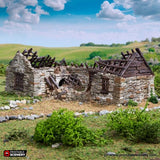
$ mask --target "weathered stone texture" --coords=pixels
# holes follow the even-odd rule
[[[64,100],[77,100],[82,102],[87,101],[95,101],[101,104],[120,104],[127,103],[129,99],[133,99],[135,101],[140,102],[150,96],[151,88],[152,88],[154,94],[154,76],[150,75],[146,76],[138,76],[126,78],[115,75],[114,74],[97,72],[97,73],[93,75],[93,79],[91,85],[91,90],[86,91],[88,87],[89,81],[89,73],[87,69],[82,67],[60,66],[54,67],[32,68],[28,60],[21,53],[17,53],[16,55],[10,64],[7,69],[6,76],[6,91],[10,92],[14,92],[18,94],[34,96],[45,95],[52,96],[59,99]],[[60,86],[60,83],[70,75],[77,75],[77,77],[80,81],[82,86],[82,90],[75,89],[73,85],[62,84],[64,85]],[[46,84],[45,77],[53,76],[56,83],[59,89],[54,88],[53,90],[49,89]],[[23,75],[23,85],[19,90],[15,85],[16,77],[16,73],[19,73]],[[104,79],[108,80],[106,84],[104,84]],[[107,84],[106,92],[103,91]]]

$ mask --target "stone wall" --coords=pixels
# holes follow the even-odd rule
[[[131,99],[139,103],[140,102],[147,99],[149,96],[150,98],[151,89],[152,87],[153,93],[154,94],[155,94],[154,89],[154,76],[150,75],[146,75],[148,76],[141,76],[125,78],[120,78],[121,85],[119,89],[120,93],[120,96],[119,103],[124,104],[130,99]]]
[[[34,85],[34,77],[33,70],[34,70],[31,66],[29,62],[21,53],[17,53],[13,60],[12,60],[7,68],[6,73],[6,86],[5,90],[8,92],[13,92],[17,94],[28,95],[32,96]],[[24,76],[23,77],[23,78],[20,85],[23,86],[23,91],[21,88],[20,90],[16,88],[15,89],[16,74],[18,73]]]
[[[151,88],[152,88],[154,93],[154,76],[150,75],[151,76],[140,76],[125,78],[121,77],[108,73],[107,74],[99,72],[93,75],[93,79],[92,81],[90,90],[87,91],[88,86],[89,82],[89,74],[86,68],[80,67],[77,68],[69,66],[45,67],[37,69],[36,68],[32,68],[28,60],[21,53],[17,53],[7,69],[6,76],[6,91],[10,92],[14,92],[18,94],[34,96],[45,95],[52,96],[55,98],[70,100],[85,101],[95,101],[101,104],[123,104],[127,103],[129,99],[133,99],[135,101],[140,102],[145,99],[146,99],[150,96]],[[76,74],[82,85],[83,90],[76,90],[73,85],[64,85],[60,86],[60,82],[72,74]],[[49,90],[44,79],[52,75],[56,82],[60,89]],[[102,88],[104,88],[104,79],[107,79],[107,92],[105,93],[102,92]],[[23,76],[18,80],[24,84],[20,85],[16,81],[16,75],[18,73]],[[19,90],[17,86],[15,88],[16,83],[20,88]],[[21,88],[23,85],[23,89]]]

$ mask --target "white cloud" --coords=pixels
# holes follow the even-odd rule
[[[30,9],[26,9],[26,6],[22,4],[17,3],[13,3],[10,5],[8,5],[7,12],[9,15],[9,20],[12,21],[18,22],[22,23],[21,22],[34,24],[35,23],[39,23],[39,14],[32,13],[32,12],[28,10]]]
[[[39,5],[38,7],[38,0],[0,0],[0,8],[5,7],[7,8],[7,12],[9,16],[8,19],[8,23],[10,20],[11,24],[10,25],[16,26],[12,24],[14,23],[12,22],[18,23],[22,23],[23,26],[25,24],[23,23],[34,24],[38,24],[40,20],[40,15],[48,15],[48,12],[44,11]],[[33,7],[33,9],[30,8],[30,9],[27,7]],[[32,11],[35,9],[35,12]]]
[[[108,1],[104,1],[102,5],[101,4],[101,9],[99,13],[98,12],[97,17],[102,18],[109,20],[127,20],[125,21],[131,20],[135,20],[136,18],[130,15],[127,15],[123,14],[123,12],[118,9],[113,8],[115,7],[115,4],[113,3],[110,4]]]
[[[5,8],[3,7],[7,7],[6,6],[5,0],[1,0],[0,3],[0,7]]]
[[[133,11],[136,16],[140,16],[145,17],[149,19],[160,20],[160,0],[114,0],[114,2],[116,5],[120,5],[127,9],[132,8]]]
[[[65,5],[67,2],[67,0],[44,0],[44,4],[47,6],[52,8],[56,11],[64,10]]]
[[[24,4],[26,6],[34,6],[38,4],[38,1],[36,0],[19,0],[19,3]]]
[[[4,23],[3,29],[7,31],[12,31],[10,32],[17,31],[21,31],[19,32],[23,31],[25,31],[28,30],[26,31],[32,30],[31,26],[29,24],[19,23],[13,21],[9,21],[7,19]]]
[[[40,8],[42,7],[38,6],[37,6],[35,10],[35,12],[39,15],[43,14],[44,15],[49,15],[49,13]]]
[[[89,16],[85,17],[85,19],[88,19],[86,20],[91,21],[91,17],[87,17]]]

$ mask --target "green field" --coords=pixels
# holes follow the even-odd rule
[[[38,55],[41,56],[49,55],[53,57],[56,57],[56,60],[60,60],[64,58],[68,61],[72,61],[80,63],[85,61],[90,56],[88,55],[94,51],[101,51],[105,53],[106,55],[106,60],[109,56],[113,55],[112,56],[116,54],[120,55],[121,52],[126,52],[127,50],[130,51],[131,49],[135,49],[137,47],[141,48],[143,52],[144,48],[144,45],[147,43],[134,43],[129,45],[120,47],[77,47],[59,48],[51,48],[36,46],[29,46],[17,44],[0,44],[0,63],[8,64],[8,63],[14,56],[18,50],[21,52],[26,48],[28,49],[33,48],[34,51],[38,51]]]
[[[83,147],[75,147],[61,146],[60,148],[56,149],[51,148],[51,146],[44,146],[46,145],[36,143],[31,137],[33,136],[35,130],[36,124],[42,119],[38,119],[33,121],[26,120],[20,121],[15,120],[4,123],[0,123],[1,138],[0,145],[1,146],[0,153],[0,159],[5,160],[3,156],[3,151],[6,150],[21,150],[19,149],[27,150],[27,157],[23,158],[11,158],[16,160],[19,159],[23,159],[40,160],[38,159],[47,160],[95,160],[107,159],[112,160],[114,159],[119,160],[135,160],[148,159],[146,160],[155,159],[160,157],[160,146],[159,144],[137,143],[133,143],[119,136],[118,137],[112,136],[112,143],[102,146],[87,145]],[[38,51],[39,56],[51,55],[53,58],[54,56],[59,60],[64,58],[68,61],[74,61],[79,63],[81,62],[85,62],[86,60],[93,51],[102,51],[106,53],[106,59],[114,55],[118,55],[122,52],[130,51],[131,49],[140,48],[144,53],[146,50],[146,43],[134,43],[129,45],[121,47],[81,47],[59,48],[51,48],[35,46],[28,46],[17,44],[6,44],[0,45],[0,63],[8,64],[8,63],[14,56],[19,49],[21,52],[26,48],[28,49],[32,47],[34,51]],[[100,116],[94,115],[84,118],[83,124],[89,128],[93,129],[99,129],[104,128],[107,122],[107,116]],[[22,97],[12,94],[8,94],[4,92],[5,84],[5,78],[3,74],[0,78],[0,106],[3,106],[7,104],[9,100],[21,99],[25,98],[26,99],[31,97]],[[27,131],[27,136],[19,139],[18,141],[11,140],[8,142],[2,142],[7,134],[15,129],[19,129],[23,130],[23,126]],[[118,154],[141,154],[146,153],[150,155],[157,155],[148,157],[142,156],[132,156],[114,157],[104,156],[108,152],[114,152]],[[144,55],[147,61],[151,58],[155,59],[157,58],[160,62],[160,57],[159,53],[145,53]],[[159,119],[160,115],[158,111],[154,111],[151,113],[155,119]],[[1,113],[6,111],[0,111]],[[149,45],[154,45],[153,43]],[[158,74],[159,72],[155,73]],[[90,61],[93,62],[93,60]]]

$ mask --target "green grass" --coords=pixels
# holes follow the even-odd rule
[[[122,52],[126,52],[127,50],[129,51],[134,48],[139,47],[143,50],[144,46],[145,43],[137,43],[129,45],[120,47],[77,47],[59,48],[51,48],[36,46],[29,46],[17,44],[1,44],[0,47],[0,63],[8,64],[10,60],[12,60],[14,56],[18,50],[21,52],[26,48],[28,49],[33,47],[34,51],[38,51],[38,55],[40,56],[51,55],[53,58],[55,55],[56,59],[56,60],[60,60],[64,58],[69,61],[77,61],[81,63],[81,62],[85,62],[89,55],[91,53],[94,51],[101,51],[105,53],[106,55],[106,60],[109,56],[117,54],[121,55],[119,54]]]
[[[0,124],[1,136],[0,134],[1,139],[0,143],[1,149],[0,159],[4,159],[3,155],[3,151],[6,150],[14,150],[12,149],[18,150],[22,149],[27,150],[27,156],[28,158],[33,160],[44,159],[50,160],[55,159],[59,160],[64,159],[64,160],[68,159],[73,160],[79,160],[77,159],[84,160],[91,160],[91,159],[95,160],[108,159],[112,160],[113,158],[113,157],[105,157],[104,155],[108,152],[114,152],[118,154],[140,154],[145,153],[150,154],[154,154],[158,155],[155,157],[160,157],[160,148],[159,144],[147,144],[143,143],[135,144],[128,142],[121,138],[115,137],[113,143],[103,146],[90,146],[90,145],[83,147],[75,147],[75,148],[63,146],[57,149],[50,148],[52,147],[50,146],[45,146],[41,144],[38,144],[33,141],[31,137],[34,133],[34,129],[36,125],[40,120],[39,118],[38,120],[32,121],[26,121],[28,120],[20,121],[11,121],[4,123]],[[25,125],[25,129],[27,129],[28,133],[28,137],[21,139],[17,141],[10,141],[5,143],[1,142],[5,139],[5,135],[9,132],[16,128],[17,129],[23,128]],[[91,128],[102,128],[106,122],[106,116],[97,116],[95,119],[95,116],[91,116],[85,118],[84,124]],[[114,157],[114,159],[118,159],[122,160],[127,159],[137,160],[142,159],[147,159],[156,158],[154,157]],[[125,151],[124,148],[129,148],[130,151]],[[20,158],[23,159],[27,159],[25,158]]]

